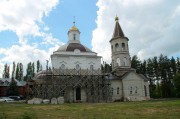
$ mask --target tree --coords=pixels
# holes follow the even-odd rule
[[[180,61],[179,57],[177,57],[176,64],[177,72],[180,73]]]
[[[138,55],[134,55],[132,58],[131,63],[131,67],[137,70],[135,71],[138,73],[140,73],[141,62],[137,56]]]
[[[174,57],[172,57],[170,62],[171,72],[173,75],[171,76],[175,76],[177,71],[176,61],[175,61]]]
[[[35,71],[34,73],[35,69],[34,62],[32,64],[32,68],[31,66],[32,70],[31,68],[32,73],[32,77],[36,76],[35,75]]]
[[[18,89],[17,84],[14,79],[13,77],[12,80],[7,91],[7,95],[10,96],[18,95]]]
[[[32,65],[30,61],[27,65],[26,74],[26,80],[28,80],[32,79]]]
[[[37,74],[40,70],[40,65],[41,65],[39,60],[37,60]]]
[[[15,79],[20,80],[19,71],[19,63],[17,63],[16,70],[16,72]]]
[[[9,78],[10,74],[9,73],[9,67],[6,63],[4,66],[4,69],[3,78]]]
[[[20,80],[23,80],[23,65],[24,64],[20,63],[19,68],[19,74]]]
[[[16,65],[14,61],[13,63],[13,67],[12,72],[12,78],[14,78],[15,73],[15,69]]]
[[[112,65],[110,64],[105,63],[107,62],[103,62],[103,64],[101,64],[101,69],[103,73],[107,73],[112,71]]]
[[[144,60],[142,64],[141,62],[140,69],[140,73],[144,75],[145,76],[147,76],[147,64],[145,60]]]
[[[180,97],[180,73],[178,73],[174,76],[173,80],[175,88],[176,96],[179,97]]]

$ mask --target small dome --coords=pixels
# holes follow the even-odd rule
[[[74,26],[70,28],[69,31],[79,31],[77,27],[75,26]]]
[[[119,19],[116,15],[115,20],[116,21],[120,20]]]
[[[39,72],[35,75],[35,79],[37,80],[38,79],[45,79],[47,75],[52,74],[52,71],[47,70],[49,71],[44,70]]]
[[[70,44],[66,44],[62,46],[61,45],[57,51],[62,51],[60,52],[66,51],[70,51],[74,52],[74,50],[78,49],[82,52],[92,52],[90,49],[83,45],[79,43],[68,43]]]

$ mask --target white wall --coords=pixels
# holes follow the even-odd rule
[[[111,90],[110,88],[111,92],[113,87],[113,92],[112,99],[113,103],[115,101],[122,100],[123,93],[122,86],[122,81],[120,80],[112,80],[111,83]],[[117,94],[117,88],[119,88],[119,94]]]
[[[123,84],[123,89],[124,97],[125,101],[127,99],[131,101],[137,101],[146,100],[145,94],[144,87],[145,84],[144,79],[139,76],[135,72],[131,72],[122,80]],[[130,93],[130,92],[132,88],[132,93]],[[135,91],[137,88],[137,94]]]
[[[59,69],[62,64],[64,64],[66,69],[72,69],[76,68],[76,65],[79,64],[80,68],[83,69],[90,69],[90,65],[93,65],[93,68],[96,70],[100,68],[101,68],[101,57],[93,56],[94,57],[88,56],[76,56],[78,55],[74,56],[73,55],[69,56],[55,55],[51,57],[52,67],[57,68],[55,69]]]

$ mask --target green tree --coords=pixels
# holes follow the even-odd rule
[[[19,74],[20,80],[23,80],[23,65],[24,64],[20,63],[19,68]]]
[[[24,79],[28,80],[32,79],[32,65],[30,61],[27,65],[26,74],[26,78]]]
[[[175,88],[175,92],[177,97],[180,97],[180,73],[178,73],[174,76],[173,80]]]
[[[13,67],[12,72],[12,78],[14,78],[15,74],[15,69],[16,65],[14,61],[13,63]]]
[[[138,73],[140,73],[141,62],[139,58],[138,59],[137,55],[134,55],[132,58],[131,63],[131,67],[137,70],[135,71]]]
[[[7,91],[7,95],[10,96],[18,95],[18,89],[17,84],[14,79],[13,77],[12,80]]]
[[[177,57],[176,64],[177,72],[180,73],[180,61],[179,57]]]
[[[10,74],[9,73],[9,67],[6,63],[4,66],[3,78],[9,78]]]
[[[36,76],[35,75],[35,70],[34,61],[32,64],[32,68],[31,66],[32,70],[31,68],[32,73],[32,77]]]
[[[104,73],[108,73],[112,71],[112,65],[110,64],[105,63],[107,62],[103,62],[103,64],[101,64],[101,71]]]
[[[147,64],[145,60],[144,59],[143,63],[141,63],[140,73],[147,77]]]
[[[37,72],[36,70],[37,74],[40,70],[40,65],[41,65],[39,60],[37,60]]]
[[[172,57],[170,63],[171,70],[172,76],[175,76],[177,71],[176,61],[175,61],[174,57]],[[172,77],[171,76],[171,78],[172,78]]]
[[[20,78],[19,73],[20,75],[19,70],[20,72],[19,67],[19,63],[17,63],[16,70],[16,72],[15,79],[20,80]]]

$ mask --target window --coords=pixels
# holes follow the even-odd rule
[[[90,65],[90,70],[93,71],[93,65]]]
[[[121,65],[120,62],[120,58],[117,58],[116,62],[118,67],[119,66]]]
[[[125,43],[122,43],[122,50],[125,50]]]
[[[144,84],[145,96],[147,96],[147,92],[146,87]]]
[[[116,42],[115,47],[115,51],[119,51],[119,46]]]
[[[73,40],[76,40],[76,34],[73,34]]]
[[[135,88],[135,94],[137,94],[137,85]]]
[[[63,96],[65,95],[65,90],[62,90],[60,95]]]
[[[76,66],[76,70],[80,70],[80,67],[78,63]]]
[[[65,70],[65,65],[63,63],[60,68],[62,69],[60,70]]]
[[[123,62],[123,66],[126,66],[127,64],[127,59],[128,58],[124,57]]]
[[[113,96],[113,88],[111,88],[111,92]]]
[[[117,87],[117,94],[119,94],[119,87]]]
[[[132,94],[132,87],[130,87],[130,94]]]

